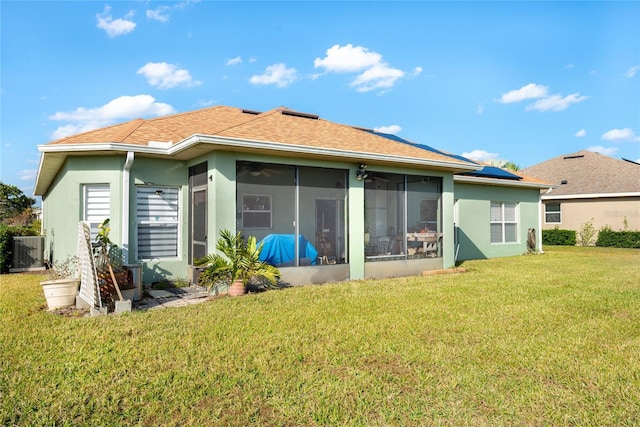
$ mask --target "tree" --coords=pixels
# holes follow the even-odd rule
[[[485,162],[491,166],[499,167],[505,169],[514,171],[518,171],[521,169],[519,165],[513,162],[505,160],[493,159],[490,160]]]
[[[12,222],[13,219],[25,213],[25,211],[30,210],[36,201],[32,198],[25,195],[18,187],[0,182],[0,223],[7,223]]]
[[[521,169],[520,166],[513,162],[508,161],[504,164],[503,168],[514,171],[518,171]]]

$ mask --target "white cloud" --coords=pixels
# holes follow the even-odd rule
[[[194,81],[189,73],[186,69],[178,69],[176,65],[164,62],[160,63],[150,63],[152,62],[146,64],[137,71],[137,74],[141,74],[145,76],[149,84],[160,89],[167,89],[179,86],[183,86],[187,87],[200,85],[201,81]]]
[[[106,31],[108,36],[112,38],[129,33],[135,29],[136,23],[131,20],[134,14],[133,10],[126,14],[123,18],[119,18],[114,20],[110,14],[111,7],[106,4],[104,11],[100,14],[96,14],[97,22],[97,27]]]
[[[585,129],[581,129],[575,133],[575,137],[583,137],[587,135],[587,133]]]
[[[314,68],[323,68],[325,73],[352,73],[361,72],[349,85],[360,92],[366,92],[378,89],[390,89],[395,84],[397,80],[405,75],[404,71],[390,67],[384,60],[379,53],[371,51],[367,48],[350,44],[343,46],[337,44],[327,49],[325,58],[316,58],[314,61]],[[422,67],[417,67],[412,71],[412,76],[418,76],[422,71]],[[314,80],[321,75],[316,74],[312,76]]]
[[[521,89],[512,90],[506,93],[502,94],[499,102],[504,103],[512,103],[519,102],[524,100],[529,99],[543,98],[547,96],[548,91],[548,87],[531,83],[519,88]]]
[[[175,111],[171,105],[163,103],[158,103],[151,95],[138,95],[134,96],[122,96],[112,100],[103,106],[89,109],[82,107],[70,112],[57,112],[48,118],[52,120],[69,123],[62,125],[55,130],[52,137],[56,139],[110,125],[119,120],[127,120],[145,116],[160,116],[175,113]]]
[[[632,78],[640,71],[640,65],[636,65],[631,67],[630,68],[625,74],[627,76],[625,77]]]
[[[24,170],[18,171],[18,179],[20,180],[29,181],[33,181],[35,178],[37,174],[37,169],[27,169],[29,170]]]
[[[250,57],[248,61],[250,63],[256,62],[257,59],[253,57]]]
[[[158,21],[163,23],[167,23],[170,19],[169,15],[170,7],[163,5],[154,10],[150,9],[146,10],[146,14],[147,18]]]
[[[242,58],[239,56],[236,57],[228,60],[227,59],[226,65],[229,66],[240,64],[242,62]]]
[[[382,133],[391,134],[395,134],[399,133],[402,129],[399,125],[392,125],[388,126],[374,127],[374,131]]]
[[[146,10],[146,14],[147,18],[161,22],[166,23],[170,21],[170,13],[175,10],[181,10],[186,8],[192,4],[198,3],[201,0],[184,0],[179,2],[172,6],[164,5],[160,6],[154,10],[150,9]]]
[[[350,85],[355,88],[359,92],[366,92],[377,89],[388,89],[392,87],[398,79],[402,77],[405,73],[400,70],[391,68],[386,64],[380,64],[366,70],[355,78]]]
[[[478,105],[476,108],[476,114],[481,115],[483,114],[484,110],[484,109],[482,105]]]
[[[257,85],[267,85],[274,84],[278,87],[282,88],[286,87],[297,79],[297,70],[294,68],[287,68],[284,63],[279,63],[267,67],[264,74],[260,75],[255,75],[250,78],[250,83]]]
[[[534,103],[526,107],[526,111],[535,110],[542,112],[547,111],[561,111],[567,109],[572,104],[581,102],[589,98],[588,96],[581,96],[578,92],[564,97],[559,94],[540,99]]]
[[[500,154],[488,152],[484,150],[474,150],[470,152],[463,152],[461,156],[477,161],[485,161],[496,160]]]
[[[588,151],[599,153],[604,155],[611,156],[616,154],[618,150],[619,149],[615,147],[611,147],[595,146],[591,146],[586,149]]]
[[[198,107],[202,108],[204,107],[208,107],[217,103],[218,101],[214,99],[207,100],[201,99],[197,101],[195,105]]]
[[[192,4],[196,4],[200,2],[202,0],[180,0],[174,7],[174,9],[180,10],[178,9],[184,9],[192,5]]]
[[[567,64],[565,67],[565,68],[570,69],[575,67],[575,65],[573,64]]]
[[[582,96],[578,93],[571,94],[565,97],[560,94],[548,95],[548,87],[546,86],[531,83],[518,89],[507,92],[502,94],[500,99],[496,101],[504,104],[520,102],[525,100],[534,99],[538,99],[532,104],[528,105],[525,109],[527,111],[536,110],[541,112],[548,111],[561,111],[566,109],[572,104],[581,102],[589,98],[588,96]]]
[[[621,129],[613,129],[607,132],[602,135],[602,139],[617,142],[640,142],[640,136],[635,135],[635,133],[632,129],[628,128]]]
[[[327,50],[325,58],[316,58],[314,61],[315,68],[323,68],[328,72],[342,73],[349,72],[358,72],[379,64],[381,63],[382,59],[381,55],[375,52],[370,52],[367,48],[360,46],[355,46],[348,44],[343,47],[337,44]]]
[[[423,72],[423,68],[419,66],[418,66],[416,67],[415,67],[411,74],[411,77],[415,77],[419,75]]]

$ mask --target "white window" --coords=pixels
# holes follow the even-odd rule
[[[179,192],[178,188],[172,187],[148,186],[138,186],[136,195],[137,249],[137,259],[151,259],[174,258],[178,256],[178,244]]]
[[[490,213],[490,225],[491,243],[513,243],[518,241],[518,236],[517,203],[491,202]]]
[[[84,207],[83,220],[89,223],[91,234],[91,241],[94,242],[98,232],[98,226],[106,219],[110,217],[110,189],[109,184],[86,184],[84,187]]]
[[[547,203],[543,206],[545,206],[545,223],[561,223],[561,212],[560,203]]]

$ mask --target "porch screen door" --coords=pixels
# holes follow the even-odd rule
[[[189,238],[189,262],[192,266],[194,261],[207,255],[207,163],[205,162],[189,168],[189,184],[190,206],[189,225],[190,229]]]

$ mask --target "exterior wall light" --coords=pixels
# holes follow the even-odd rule
[[[369,176],[368,175],[365,170],[367,166],[366,164],[362,163],[356,171],[356,178],[359,182],[360,181],[367,178]]]

